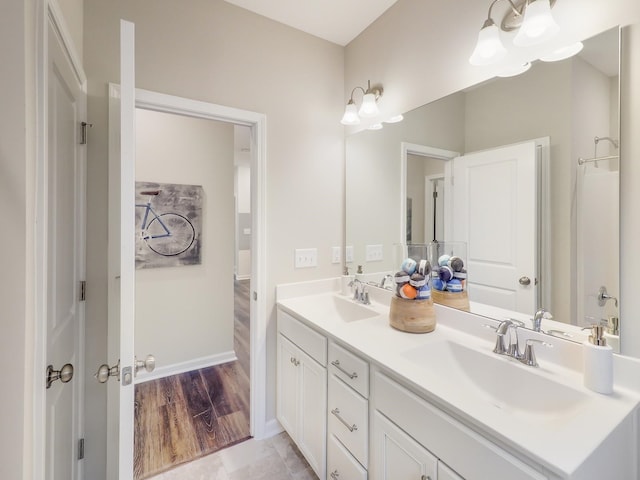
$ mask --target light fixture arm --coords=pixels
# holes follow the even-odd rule
[[[371,87],[371,83],[368,79],[368,85],[366,90],[362,87],[358,86],[354,87],[351,93],[349,103],[354,103],[353,96],[356,90],[362,90],[363,95],[370,94],[374,94],[376,101],[382,96],[383,92],[382,86],[377,86]]]
[[[493,0],[489,8],[487,18],[483,27],[488,26],[494,23],[492,19],[492,10],[494,5],[501,0]],[[516,6],[512,0],[507,0],[510,5],[512,12],[513,16],[521,16],[524,9],[524,5],[529,2],[526,1],[523,3],[522,10],[518,10]],[[491,22],[488,25],[487,22]]]

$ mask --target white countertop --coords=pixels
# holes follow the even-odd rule
[[[513,359],[494,354],[495,333],[485,325],[497,325],[498,321],[436,305],[437,326],[434,332],[423,334],[410,334],[393,329],[388,322],[388,294],[378,289],[371,289],[372,306],[380,314],[363,320],[348,322],[318,314],[318,310],[308,307],[338,295],[339,279],[278,286],[278,306],[326,335],[347,345],[374,364],[401,378],[426,399],[494,441],[537,462],[561,477],[569,477],[577,471],[598,447],[640,404],[640,395],[637,389],[616,382],[613,395],[600,395],[583,387],[581,368],[581,345],[519,329],[521,347],[526,338],[541,338],[555,346],[549,349],[536,345],[539,368],[525,366]],[[497,362],[509,362],[522,370],[522,376],[537,375],[573,389],[581,400],[570,408],[541,412],[504,405],[467,388],[468,382],[434,374],[439,365],[422,365],[410,359],[410,352],[422,346],[442,342],[454,342],[488,355]],[[640,377],[640,363],[632,359],[619,369],[625,374]],[[519,384],[504,384],[505,392],[517,395]]]

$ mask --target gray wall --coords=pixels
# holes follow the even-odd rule
[[[128,0],[86,0],[84,6],[84,64],[88,79],[88,113],[93,126],[88,153],[89,224],[88,229],[88,279],[94,293],[87,305],[87,363],[98,365],[106,361],[106,274],[107,144],[107,82],[119,82],[118,46],[120,17],[136,24],[136,85],[140,88],[263,113],[267,115],[267,291],[263,292],[269,309],[267,340],[267,419],[275,418],[275,284],[340,275],[340,266],[330,264],[331,247],[342,244],[343,172],[343,128],[339,122],[343,109],[343,48],[251,13],[220,0],[192,0],[188,2]],[[92,455],[98,455],[98,461],[87,465],[87,478],[99,480],[104,475],[105,427],[106,401],[103,387],[90,382],[87,386],[87,436],[91,435]],[[293,269],[294,248],[318,247],[318,269]]]

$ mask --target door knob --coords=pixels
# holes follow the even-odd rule
[[[68,363],[64,365],[60,370],[54,370],[53,365],[48,365],[46,373],[47,373],[46,388],[49,389],[54,381],[59,380],[63,383],[69,383],[73,377],[74,369],[72,365]]]
[[[519,280],[520,285],[527,286],[531,284],[531,282],[530,278],[526,276],[522,276]]]
[[[98,370],[94,375],[99,383],[105,383],[108,381],[109,377],[113,376],[117,377],[117,380],[120,381],[120,361],[118,360],[117,364],[110,368],[108,364],[101,365]]]
[[[135,359],[135,371],[136,377],[139,370],[143,368],[148,372],[152,372],[155,368],[155,357],[149,353],[144,361]]]

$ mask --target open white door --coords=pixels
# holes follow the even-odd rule
[[[453,233],[450,240],[466,242],[468,247],[469,300],[532,315],[536,308],[537,256],[537,199],[536,141],[522,143],[468,154],[455,159],[453,169]]]
[[[83,88],[84,79],[79,74],[68,54],[68,49],[55,23],[56,17],[50,16],[47,23],[46,116],[47,132],[45,162],[39,172],[39,202],[37,227],[42,253],[44,280],[41,284],[45,306],[43,310],[46,321],[46,348],[45,359],[48,370],[42,372],[46,382],[45,404],[46,430],[46,449],[44,466],[36,465],[43,473],[36,477],[51,480],[77,480],[83,478],[82,457],[83,416],[82,411],[84,384],[84,312],[83,283],[85,272],[85,156],[81,140],[81,123],[85,116],[86,94]]]
[[[108,349],[109,361],[115,366],[119,361],[119,382],[114,378],[108,382],[108,444],[107,479],[112,480],[133,480],[134,370],[134,240],[135,192],[134,188],[135,168],[135,119],[134,24],[121,20],[121,38],[120,42],[121,68],[120,87],[110,85],[110,128],[119,124],[119,138],[110,143],[109,192],[109,312]]]

